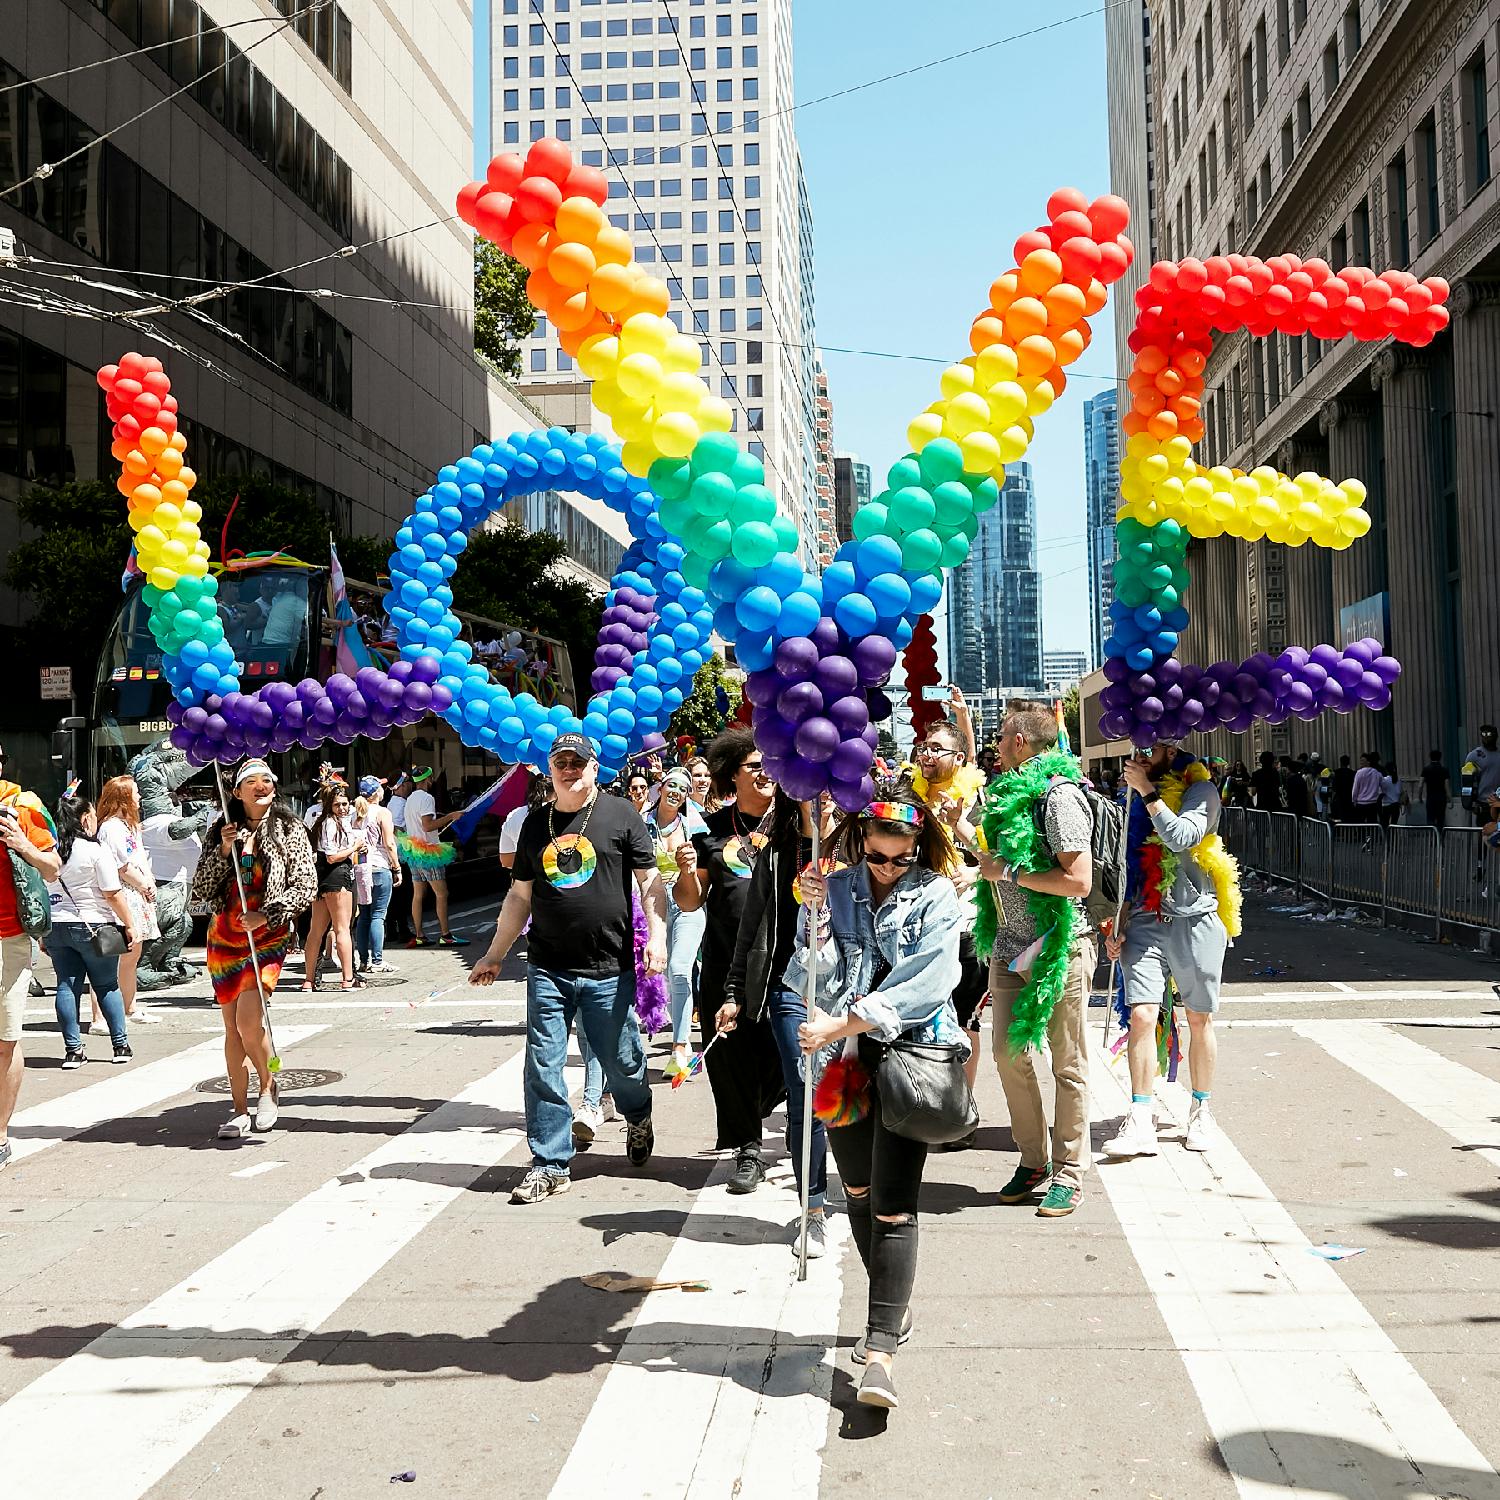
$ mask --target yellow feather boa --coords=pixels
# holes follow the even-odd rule
[[[1212,831],[1193,847],[1192,856],[1213,882],[1216,890],[1219,916],[1230,939],[1238,938],[1242,930],[1242,898],[1237,861],[1229,853],[1220,835]],[[1156,785],[1162,801],[1174,814],[1179,813],[1187,788],[1209,778],[1209,772],[1201,761],[1193,761],[1180,773],[1170,772]]]
[[[934,798],[949,798],[959,801],[966,808],[970,806],[986,785],[985,774],[973,765],[964,765],[956,770],[951,778],[934,786],[929,784],[921,770],[914,766],[908,767],[912,787],[917,796],[930,805],[934,805]]]

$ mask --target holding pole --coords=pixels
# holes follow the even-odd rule
[[[259,960],[253,933],[247,925],[245,929],[250,951],[251,964],[261,1002],[263,1019],[270,1047],[269,1070],[273,1075],[281,1071],[281,1060],[277,1052],[268,1001],[263,984]],[[241,905],[242,919],[248,912],[245,888],[237,854],[230,860]],[[215,762],[215,780],[224,821],[227,827],[230,819],[221,766]],[[242,830],[237,836],[237,841],[249,830]]]
[[[802,1054],[804,1090],[800,1150],[801,1219],[800,1224],[797,1276],[799,1283],[806,1280],[811,1154],[811,1136],[813,1125],[813,1067],[816,1054]],[[818,948],[818,914],[814,914],[808,925],[809,932],[805,1000],[807,1022],[811,1023],[816,1011]],[[811,844],[813,871],[821,874],[821,830],[823,797],[821,793],[813,799]]]

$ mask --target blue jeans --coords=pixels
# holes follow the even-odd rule
[[[384,962],[384,940],[385,920],[393,889],[393,878],[390,869],[377,867],[371,871],[372,889],[371,904],[359,906],[355,930],[355,948],[360,962],[378,965]]]
[[[704,940],[707,912],[702,907],[692,912],[684,912],[669,900],[667,926],[668,960],[666,975],[669,993],[674,1044],[690,1045],[693,1002],[693,973]]]
[[[524,1081],[527,1134],[534,1165],[556,1173],[567,1173],[573,1153],[571,1129],[573,1113],[564,1077],[568,1037],[575,1015],[623,1117],[633,1125],[651,1118],[652,1100],[646,1077],[645,1052],[633,1019],[635,980],[633,969],[617,976],[597,978],[527,967],[527,1042]]]
[[[126,1021],[118,979],[118,956],[102,957],[93,952],[87,927],[83,923],[65,921],[55,923],[45,942],[56,974],[55,1013],[67,1049],[79,1049],[82,1044],[79,1019],[79,1004],[86,982],[93,988],[114,1044],[119,1045],[127,1042]]]
[[[582,1103],[586,1109],[601,1110],[604,1088],[604,1072],[603,1065],[589,1044],[586,1032],[580,1027],[578,1037],[578,1044],[584,1068],[584,1079]]]
[[[787,1095],[787,1145],[799,1191],[801,1187],[801,1143],[804,1108],[804,1085],[805,1063],[798,1040],[798,1030],[808,1015],[803,997],[779,985],[772,984],[768,995],[767,1008],[781,1063]],[[824,1206],[827,1185],[826,1174],[827,1138],[824,1124],[814,1117],[810,1156],[811,1181],[809,1195],[809,1208],[818,1209]]]

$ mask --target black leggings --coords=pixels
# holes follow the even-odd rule
[[[872,1088],[872,1106],[865,1118],[852,1125],[828,1129],[828,1137],[846,1193],[847,1211],[853,1236],[869,1278],[866,1344],[871,1351],[895,1354],[914,1284],[918,1241],[918,1201],[928,1146],[889,1131],[884,1124],[877,1089]],[[861,1059],[872,1071],[878,1059],[877,1049],[861,1043]],[[894,1216],[899,1222],[883,1221]]]

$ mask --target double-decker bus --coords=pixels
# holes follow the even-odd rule
[[[334,672],[336,631],[354,628],[377,666],[394,655],[394,643],[386,639],[382,589],[351,580],[345,585],[355,624],[348,626],[336,618],[329,569],[282,559],[250,559],[219,574],[218,615],[242,665],[241,684],[246,692],[276,679],[294,683],[309,676],[324,680]],[[139,580],[133,582],[101,650],[85,725],[86,745],[76,747],[70,760],[91,790],[123,771],[130,758],[169,733],[170,687],[161,672],[161,652],[149,630],[149,613]],[[415,725],[393,729],[387,737],[271,756],[284,792],[300,812],[311,797],[319,764],[329,760],[354,784],[359,776],[373,774],[393,780],[403,767],[433,765],[442,804],[457,809],[492,782],[499,766],[492,755],[465,746],[446,721],[431,715]],[[483,617],[457,610],[477,658],[514,692],[530,691],[542,702],[576,705],[571,661],[563,643]],[[487,818],[455,866],[461,880],[466,865],[494,869],[498,822]]]

